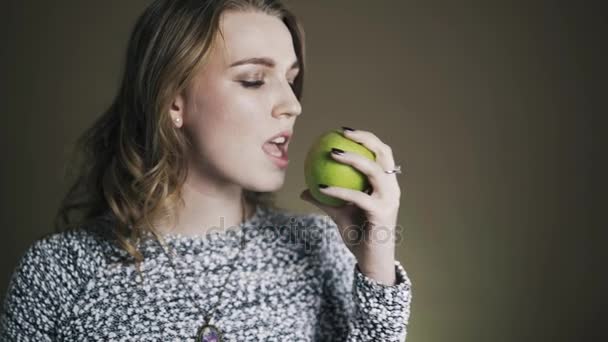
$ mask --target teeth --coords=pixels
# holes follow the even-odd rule
[[[276,138],[273,140],[272,141],[273,143],[280,144],[284,143],[286,140],[287,139],[283,136]]]

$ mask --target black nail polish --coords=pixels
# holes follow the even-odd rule
[[[343,150],[336,148],[332,148],[332,151],[331,152],[335,154],[341,155],[345,152]]]
[[[327,188],[328,186],[329,185],[322,184],[318,184],[319,188]]]
[[[354,131],[354,129],[344,126],[342,126],[342,129],[346,131]]]

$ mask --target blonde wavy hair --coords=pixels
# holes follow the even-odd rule
[[[186,153],[190,143],[181,130],[176,130],[169,115],[170,104],[177,94],[185,88],[199,69],[204,65],[221,34],[219,24],[221,15],[226,11],[258,11],[281,18],[291,33],[295,52],[300,64],[300,72],[294,82],[293,90],[299,101],[302,97],[304,66],[304,31],[296,17],[278,0],[155,0],[139,17],[130,36],[122,80],[117,95],[109,107],[77,140],[67,170],[75,172],[73,183],[62,200],[55,218],[55,231],[63,231],[80,227],[86,228],[100,222],[109,223],[102,225],[113,242],[131,256],[139,271],[143,256],[136,244],[147,229],[156,235],[150,222],[175,217],[175,210],[181,201],[181,189],[187,177]],[[276,207],[274,193],[254,192],[244,189],[244,198],[249,204]]]

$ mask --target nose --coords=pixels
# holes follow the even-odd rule
[[[297,116],[301,114],[302,109],[301,105],[294,92],[291,85],[285,81],[280,88],[278,96],[278,101],[273,111],[273,117],[278,117],[284,115],[293,116]]]

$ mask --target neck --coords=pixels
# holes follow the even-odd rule
[[[205,235],[210,232],[223,232],[232,229],[251,217],[255,209],[243,200],[243,190],[239,187],[222,188],[221,190],[207,187],[198,186],[187,181],[183,186],[181,194],[184,201],[176,209],[176,222],[174,226],[160,226],[158,231],[162,234],[179,234],[187,236],[198,236]],[[245,210],[245,214],[243,218],[243,210]]]

